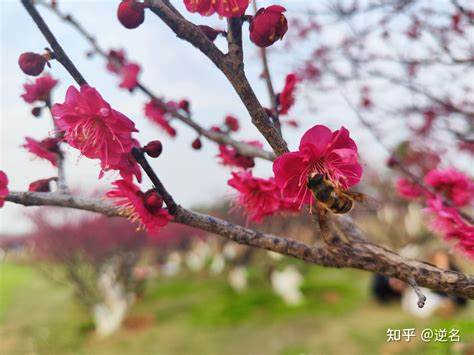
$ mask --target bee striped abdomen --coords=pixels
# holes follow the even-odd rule
[[[353,205],[353,201],[351,199],[340,196],[340,198],[335,199],[333,204],[329,207],[333,213],[339,214],[343,214],[348,212],[352,209]]]

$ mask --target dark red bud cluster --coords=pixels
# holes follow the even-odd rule
[[[156,158],[160,156],[162,152],[163,148],[161,141],[157,140],[153,141],[151,141],[147,144],[144,146],[142,150],[149,156],[153,158]]]
[[[31,52],[25,52],[20,55],[18,61],[19,66],[24,73],[31,76],[37,76],[42,73],[47,62],[46,56]]]
[[[124,0],[120,2],[118,7],[117,14],[118,19],[123,26],[129,29],[133,29],[138,27],[144,22],[145,14],[145,7],[146,7],[144,3],[137,2],[136,0]]]

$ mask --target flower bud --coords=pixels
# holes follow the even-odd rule
[[[299,125],[297,121],[293,119],[291,120],[286,121],[287,124],[292,127],[297,128],[299,127]]]
[[[136,28],[144,22],[145,12],[144,14],[145,5],[134,0],[124,0],[119,4],[117,12],[117,16],[122,25],[128,29],[132,29]]]
[[[146,145],[143,147],[143,151],[149,156],[153,158],[156,158],[160,156],[162,152],[163,148],[162,144],[159,140],[155,140],[150,142]]]
[[[238,119],[232,116],[228,115],[225,119],[225,124],[229,129],[230,131],[235,132],[239,130],[239,124]]]
[[[253,18],[250,24],[250,40],[259,47],[268,47],[278,40],[282,39],[288,29],[288,25],[286,17],[282,14],[287,10],[283,7],[278,5],[273,5],[266,8],[259,9]]]
[[[168,130],[167,129],[168,133],[171,137],[175,137],[177,134],[176,128],[175,130],[173,127],[171,127]]]
[[[32,115],[35,117],[39,117],[41,114],[42,107],[34,107],[31,111]]]
[[[392,156],[390,156],[387,160],[386,165],[387,163],[387,167],[392,168],[396,167],[399,163],[398,159],[396,157]]]
[[[199,28],[206,36],[211,42],[215,41],[215,40],[219,34],[225,34],[225,32],[220,30],[218,30],[206,25],[198,25]]]
[[[47,61],[45,57],[39,54],[30,52],[27,52],[20,55],[19,58],[18,63],[21,69],[25,74],[33,76],[37,76],[42,73],[43,70]]]
[[[33,192],[50,192],[50,181],[56,179],[54,176],[53,178],[43,179],[38,180],[31,183],[29,185],[28,191]]]
[[[187,113],[190,113],[190,104],[188,100],[183,99],[178,103],[178,107]]]
[[[155,189],[151,189],[146,192],[143,197],[143,201],[145,206],[149,212],[153,214],[159,211],[163,206],[163,200],[162,198]]]
[[[215,125],[211,127],[211,131],[219,133],[223,133],[222,129],[218,126]]]
[[[196,150],[200,150],[202,147],[202,143],[199,137],[195,139],[192,143],[192,148]]]
[[[124,50],[120,49],[121,50],[113,50],[113,49],[108,52],[107,57],[107,63],[106,68],[111,72],[116,74],[120,74],[120,69],[126,62],[125,54]]]
[[[57,153],[59,154],[60,153],[59,146],[60,139],[59,138],[55,138],[49,137],[50,138],[46,138],[41,141],[42,146],[47,150],[51,152]]]

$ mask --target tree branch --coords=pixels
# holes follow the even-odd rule
[[[139,83],[137,87],[141,90],[157,103],[157,105],[175,118],[186,124],[193,129],[199,134],[219,144],[225,144],[233,147],[242,155],[252,157],[256,157],[272,161],[275,159],[275,154],[273,153],[246,143],[235,140],[230,135],[211,130],[205,129],[194,120],[169,107],[142,84]]]
[[[426,287],[431,289],[474,299],[474,277],[451,271],[440,269],[430,264],[405,258],[385,248],[359,238],[352,238],[351,244],[341,243],[337,245],[337,253],[329,250],[324,246],[309,246],[297,240],[260,232],[224,221],[218,218],[192,211],[177,205],[173,222],[183,224],[222,236],[238,243],[271,251],[306,261],[315,264],[328,267],[349,267],[378,273],[390,277],[395,277],[409,284],[412,277],[419,286]],[[65,207],[101,213],[110,216],[120,216],[118,209],[109,202],[95,198],[87,198],[55,193],[17,192],[11,192],[6,200],[27,206],[54,206]],[[345,232],[357,235],[361,233],[353,224],[345,224]]]
[[[242,27],[243,23],[241,18],[228,18],[227,23],[228,27],[227,32],[228,52],[227,56],[231,57],[231,58],[235,63],[235,67],[236,71],[243,70],[243,61],[244,57],[243,53],[242,34]]]
[[[253,124],[258,128],[261,133],[266,139],[277,155],[280,155],[288,151],[287,145],[278,131],[270,120],[265,110],[260,103],[256,96],[247,79],[242,65],[236,66],[235,56],[224,55],[199,29],[196,25],[179,16],[176,12],[172,10],[161,0],[151,0],[149,8],[153,12],[171,29],[175,32],[178,37],[190,43],[196,47],[212,61],[221,71],[226,76],[244,104],[252,119]]]

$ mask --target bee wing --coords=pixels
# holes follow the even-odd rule
[[[381,206],[381,202],[376,199],[363,193],[351,191],[346,191],[345,193],[356,202],[354,205],[354,209],[357,210],[361,210],[373,212],[377,211]]]

